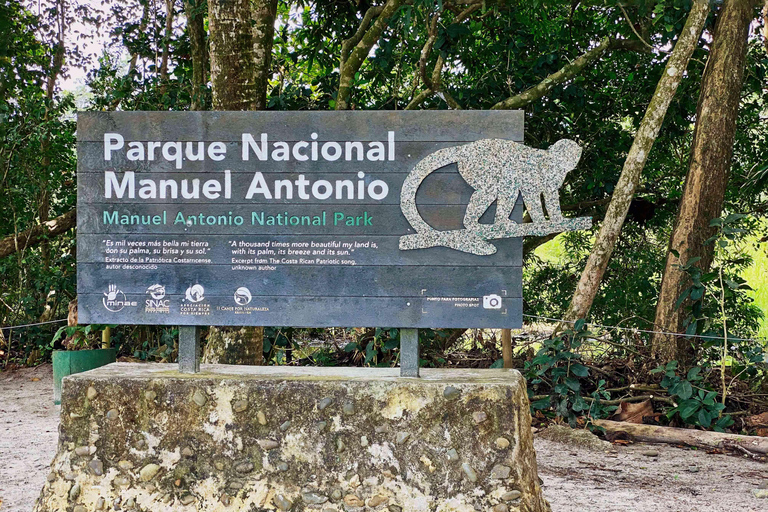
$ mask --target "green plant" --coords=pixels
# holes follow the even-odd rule
[[[556,415],[565,419],[574,427],[577,417],[590,410],[590,406],[582,395],[582,385],[580,380],[589,376],[589,369],[581,363],[581,356],[575,352],[582,344],[584,337],[589,336],[583,319],[579,319],[571,330],[565,330],[556,337],[545,340],[533,359],[525,363],[525,370],[529,385],[528,390],[532,411],[548,409],[553,409]],[[533,400],[539,390],[549,392],[547,397]]]
[[[399,329],[393,328],[388,329],[376,328],[373,331],[373,335],[366,343],[365,338],[349,343],[344,347],[344,351],[349,353],[357,351],[365,354],[363,362],[364,366],[370,364],[375,366],[384,364],[387,365],[397,359],[400,353],[394,349],[399,349],[400,339],[400,334]]]
[[[701,374],[702,368],[698,366],[691,368],[683,378],[678,373],[678,361],[673,361],[653,369],[650,373],[654,374],[663,372],[664,376],[660,384],[675,400],[676,406],[667,412],[667,418],[672,419],[676,414],[683,423],[722,431],[734,423],[733,419],[728,415],[722,416],[722,412],[725,408],[724,404],[716,401],[718,392],[704,388],[704,378]]]
[[[724,405],[731,385],[727,380],[727,369],[733,365],[737,375],[749,375],[748,369],[763,360],[760,347],[748,340],[735,340],[731,337],[734,327],[743,329],[744,323],[728,315],[733,309],[728,306],[736,302],[750,305],[753,299],[746,293],[752,289],[738,274],[748,266],[751,261],[750,257],[744,253],[742,241],[747,234],[754,229],[746,229],[741,225],[746,223],[747,216],[742,214],[731,214],[710,220],[710,225],[716,232],[703,244],[715,246],[714,251],[717,267],[708,272],[699,267],[701,258],[693,257],[675,266],[681,271],[688,274],[691,284],[680,294],[675,307],[687,309],[689,313],[685,321],[687,335],[702,334],[712,336],[703,343],[704,349],[712,349],[705,359],[720,366],[721,401]],[[680,254],[673,250],[674,255],[680,259]],[[756,330],[757,325],[753,325],[749,332]],[[758,313],[754,318],[758,320],[762,315]]]
[[[107,327],[114,328],[118,325],[94,324],[87,325],[63,326],[56,331],[49,345],[53,347],[56,342],[66,334],[66,335],[61,345],[67,350],[82,350],[92,348],[99,342],[101,342],[91,335]]]

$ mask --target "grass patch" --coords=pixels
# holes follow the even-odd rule
[[[757,336],[761,338],[768,338],[768,247],[764,244],[760,244],[755,240],[749,243],[745,250],[753,259],[752,265],[746,269],[742,276],[753,290],[749,293],[754,300],[756,305],[763,311],[764,315]]]

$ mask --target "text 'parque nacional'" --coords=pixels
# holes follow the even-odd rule
[[[310,141],[291,142],[277,141],[270,143],[268,134],[262,133],[258,145],[251,133],[242,133],[240,159],[245,162],[253,160],[259,161],[288,162],[292,158],[297,161],[365,161],[374,162],[395,160],[395,131],[387,131],[387,141],[373,141],[365,143],[358,141],[337,142],[333,141],[317,142],[318,134],[312,131]],[[368,198],[379,201],[385,198],[390,190],[383,180],[365,180],[365,172],[358,172],[356,181],[348,179],[330,181],[322,179],[309,180],[302,173],[295,180],[274,179],[269,183],[261,171],[254,173],[250,185],[242,197],[247,200],[259,197],[263,199],[279,199],[320,200],[335,199],[362,200]],[[231,171],[225,170],[221,179],[157,179],[147,178],[137,179],[134,171],[126,171],[120,177],[115,171],[107,170],[104,177],[104,198],[177,199],[229,199],[233,198]],[[120,133],[104,133],[104,161],[111,161],[114,153],[124,151],[126,160],[153,162],[161,159],[174,163],[176,169],[182,169],[184,161],[224,161],[227,156],[227,145],[223,142],[131,141],[127,143]]]

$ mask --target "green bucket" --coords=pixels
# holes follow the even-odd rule
[[[106,349],[98,349],[71,351],[54,350],[52,358],[53,366],[54,394],[54,404],[60,404],[61,400],[61,395],[62,379],[66,376],[87,371],[112,363],[116,361],[116,348],[108,348]]]

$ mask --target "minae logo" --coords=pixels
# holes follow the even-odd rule
[[[125,306],[132,307],[138,306],[136,301],[128,301],[124,293],[114,284],[109,284],[107,292],[103,292],[104,296],[102,300],[105,309],[112,312],[120,312]]]

